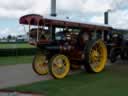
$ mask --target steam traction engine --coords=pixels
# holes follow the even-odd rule
[[[112,28],[106,25],[93,24],[82,22],[75,21],[67,19],[61,19],[54,17],[44,17],[39,15],[33,14],[29,14],[31,15],[26,15],[20,18],[20,24],[27,25],[28,25],[29,30],[28,35],[29,33],[29,43],[32,44],[37,47],[38,51],[34,58],[32,63],[34,71],[38,74],[41,75],[48,74],[46,73],[50,72],[52,76],[58,79],[61,79],[65,77],[68,73],[71,67],[75,69],[80,68],[82,64],[83,65],[86,71],[89,72],[93,73],[97,73],[101,72],[104,68],[107,60],[107,50],[105,44],[107,36],[107,34],[111,29]]]
[[[111,41],[110,45],[111,43],[110,49],[111,47],[110,56],[110,61],[113,63],[120,59],[123,60],[127,60],[128,58],[128,42],[127,35],[128,37],[127,33],[128,34],[127,30],[125,30],[113,29],[117,32],[113,32],[111,40]]]

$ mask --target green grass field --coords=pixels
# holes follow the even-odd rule
[[[79,73],[68,77],[61,80],[52,80],[39,82],[27,85],[14,87],[15,88],[9,88],[7,89],[13,90],[26,92],[26,91],[42,93],[43,94],[45,94],[45,96],[128,96],[128,65],[112,65],[114,66],[107,67],[105,71],[99,74],[88,74],[84,72]]]
[[[33,57],[34,56],[10,56],[8,57],[0,57],[0,66],[5,65],[9,65],[22,64],[29,64],[30,63],[31,64]]]
[[[0,57],[0,66],[3,65],[9,65],[22,64],[27,64],[32,62],[33,56],[10,56],[8,57]],[[6,44],[0,44],[0,49],[4,49],[13,48],[34,48],[34,46],[30,45],[27,43],[22,43],[12,44],[6,43],[8,44],[4,43]]]
[[[6,43],[8,44],[0,44],[0,49],[13,48],[32,48],[35,47],[27,43],[20,43],[14,44],[10,44]]]

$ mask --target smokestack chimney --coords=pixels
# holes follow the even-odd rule
[[[108,15],[108,12],[110,11],[106,11],[104,14],[104,24],[109,24],[108,17],[109,19]]]
[[[51,16],[56,16],[56,0],[51,0]]]

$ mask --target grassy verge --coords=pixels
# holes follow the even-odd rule
[[[23,91],[27,91],[38,92],[44,94],[46,94],[46,96],[128,96],[128,90],[127,92],[128,86],[128,74],[127,76],[128,70],[128,66],[122,67],[121,67],[117,65],[116,66],[111,66],[108,68],[103,72],[99,74],[88,74],[83,72],[75,75],[69,76],[68,77],[61,80],[54,80],[44,81],[23,86],[19,86],[12,88],[8,88],[12,90]],[[117,66],[119,68],[116,68]]]
[[[22,64],[27,64],[32,62],[33,56],[10,56],[8,57],[0,57],[0,66],[3,65],[9,65]]]
[[[15,44],[10,44],[6,43],[8,44],[0,44],[0,49],[13,48],[34,48],[34,46],[30,45],[27,43],[21,43],[17,44],[19,43]]]

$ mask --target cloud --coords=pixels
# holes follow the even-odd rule
[[[23,10],[9,10],[4,8],[0,8],[0,18],[19,18],[21,16],[29,13],[29,10],[21,11]]]
[[[71,18],[84,21],[93,22],[104,23],[104,12],[109,9],[112,9],[113,11],[109,13],[110,16],[109,20],[111,25],[115,27],[126,28],[128,29],[128,23],[127,25],[128,19],[128,8],[127,3],[128,5],[128,0],[57,0],[57,11],[58,15],[65,17],[68,16]],[[18,18],[26,14],[34,13],[39,14],[46,15],[50,14],[50,1],[52,0],[0,0],[0,18],[11,18],[9,19],[15,18],[20,19]],[[19,30],[7,27],[3,28],[5,29],[0,29],[0,35],[7,34],[21,34],[24,32],[20,32],[24,30]]]
[[[111,4],[112,0],[97,0],[99,1],[95,0],[86,0],[88,1],[84,4],[83,5],[83,10],[84,8],[83,12],[87,12],[90,13],[88,12],[95,13],[102,13],[106,11],[107,10],[112,8]]]
[[[87,15],[91,16],[89,15],[100,14],[104,14],[102,13],[109,9],[116,10],[122,9],[123,10],[128,10],[128,5],[127,7],[128,1],[128,0],[96,0],[57,0],[57,13],[61,15],[69,15],[73,16],[82,15],[88,16]],[[16,18],[21,16],[25,14],[33,13],[42,14],[50,14],[50,4],[51,0],[17,0],[0,0],[0,12],[0,17],[5,17]]]
[[[8,10],[25,10],[32,7],[33,1],[34,0],[17,0],[19,1],[15,0],[1,0],[0,3],[0,7]]]
[[[58,12],[59,14],[63,13],[64,14],[68,13],[72,14],[73,13],[78,13],[76,12],[80,13],[83,11],[81,10],[82,8],[83,3],[85,3],[85,0],[58,0],[57,3]]]
[[[128,21],[128,10],[122,10],[124,11],[120,10],[117,10],[119,11],[114,11],[113,13],[113,11],[109,13],[109,25],[114,26],[112,27],[119,28],[128,29],[128,23],[127,25]],[[104,22],[104,16],[102,15],[96,15],[98,16],[93,16],[90,20],[90,22],[95,22],[103,24]]]
[[[0,38],[9,36],[7,34],[9,30],[8,28],[3,29],[5,30],[1,29],[0,30]]]
[[[0,18],[4,18],[2,17],[9,18],[18,18],[23,15],[31,13],[42,14],[48,14],[50,7],[49,9],[50,0],[37,0],[39,1],[35,0],[17,0],[19,1],[15,0],[0,0],[0,11],[1,15],[0,13]]]
[[[32,9],[29,9],[31,13],[44,14],[42,15],[46,14],[49,14],[50,12],[50,0],[40,0],[36,1],[38,0],[33,0],[33,4],[34,3],[31,8]]]
[[[128,8],[127,4],[128,6],[128,0],[113,0],[113,3],[112,1],[111,6],[113,6],[113,9],[118,10],[124,10]]]
[[[110,20],[109,20],[111,25],[113,25],[115,27],[121,28],[119,27],[123,28],[128,29],[128,23],[127,25],[128,21],[128,10],[122,10],[124,11],[121,10],[117,10],[119,11],[111,12],[110,15]]]
[[[7,28],[0,28],[0,38],[7,37],[9,35],[14,36],[23,35],[27,34],[25,31],[23,26],[17,26],[17,29]],[[26,31],[28,31],[27,29]]]
[[[94,24],[94,22],[103,24],[104,22],[104,16],[100,15],[101,16],[93,16],[90,20],[90,22],[93,22]]]

